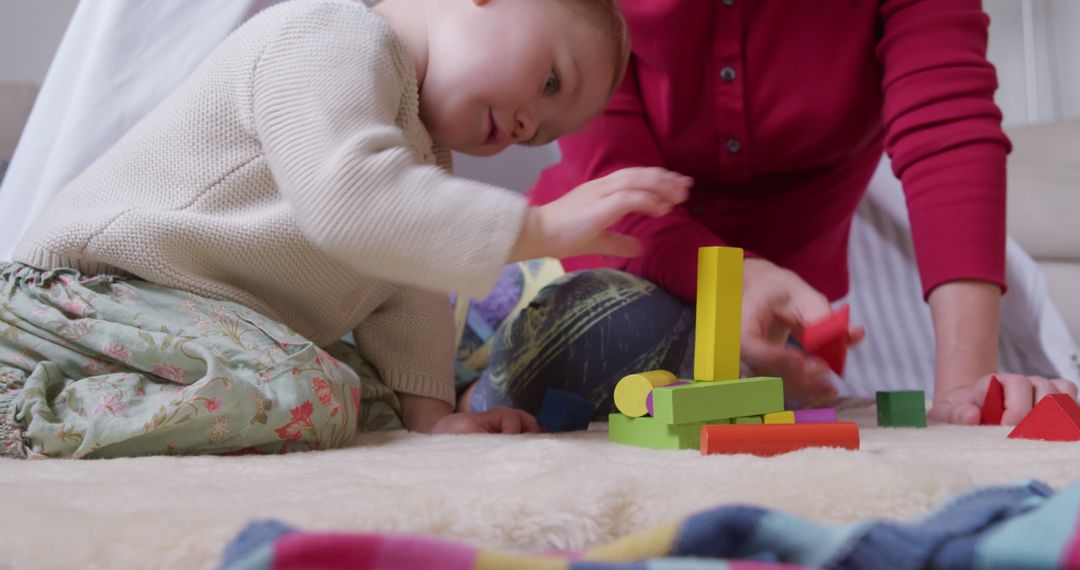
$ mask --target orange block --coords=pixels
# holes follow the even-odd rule
[[[1080,441],[1080,405],[1069,395],[1060,393],[1048,395],[1041,399],[1013,430],[1007,437],[1011,438],[1028,439],[1052,441]]]
[[[746,453],[761,456],[772,456],[812,447],[833,447],[858,450],[860,445],[858,425],[852,422],[833,423],[775,424],[724,424],[703,426],[700,438],[701,455]]]

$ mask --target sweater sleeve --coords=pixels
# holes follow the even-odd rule
[[[482,298],[493,285],[518,236],[528,204],[512,191],[450,176],[435,165],[434,154],[415,141],[427,138],[417,118],[418,96],[412,76],[416,70],[398,39],[380,17],[352,3],[321,3],[286,24],[259,59],[254,70],[252,102],[253,122],[271,171],[302,232],[313,245],[357,272],[410,285]]]
[[[530,194],[531,200],[539,204],[553,201],[578,185],[622,168],[644,166],[664,166],[664,161],[646,121],[638,90],[636,59],[632,57],[624,81],[614,95],[605,112],[580,132],[560,139],[562,162],[544,171]],[[686,302],[693,305],[696,294],[697,249],[706,246],[723,245],[723,241],[709,229],[692,218],[683,206],[679,206],[666,216],[656,218],[639,214],[626,215],[612,230],[636,237],[643,244],[643,254],[633,259],[609,258],[595,256],[564,259],[564,265],[569,270],[597,267],[611,267],[623,270],[654,282]]]
[[[453,370],[454,354],[454,329],[451,304],[446,294],[418,289],[402,288],[362,322],[353,332],[361,356],[377,370],[381,381],[395,391],[438,399],[447,402],[454,408],[456,402]]]
[[[884,70],[883,84],[886,149],[906,194],[918,263],[926,296],[939,285],[952,280],[971,279],[993,282],[1004,289],[1006,158],[1011,146],[1000,126],[1002,115],[992,99],[997,83],[994,67],[986,59],[988,20],[978,0],[886,0],[882,5],[883,34],[877,50]]]

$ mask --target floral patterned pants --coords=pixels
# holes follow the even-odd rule
[[[239,304],[208,299],[143,281],[107,276],[85,277],[70,269],[42,271],[17,263],[0,264],[0,455],[35,458],[42,457],[94,458],[161,454],[270,453],[339,447],[348,443],[357,431],[400,428],[400,409],[395,394],[378,380],[376,371],[344,342],[322,349],[278,323]]]

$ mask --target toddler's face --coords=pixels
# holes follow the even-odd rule
[[[459,2],[459,8],[448,10],[443,21],[431,23],[427,69],[421,89],[421,118],[435,140],[450,149],[477,156],[493,155],[516,143],[543,144],[582,127],[605,107],[614,80],[616,56],[613,43],[597,24],[561,0],[494,0],[490,2]]]

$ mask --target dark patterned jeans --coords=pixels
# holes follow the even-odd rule
[[[536,414],[549,387],[580,394],[597,404],[596,419],[604,419],[614,409],[613,392],[615,384],[626,374],[655,369],[666,369],[686,374],[692,366],[693,309],[651,282],[623,272],[601,269],[563,275],[539,291],[523,310],[492,327],[488,364],[478,377],[470,402],[472,411],[482,411],[499,406],[511,406]],[[505,299],[510,288],[521,279],[502,279],[490,298]],[[483,311],[484,301],[469,309]]]

